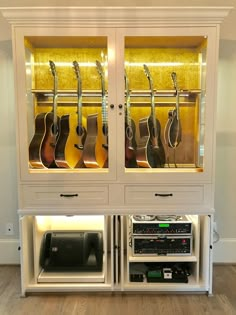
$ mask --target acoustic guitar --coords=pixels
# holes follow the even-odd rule
[[[163,145],[161,139],[161,126],[159,121],[156,117],[155,104],[155,99],[154,95],[153,82],[148,66],[144,64],[144,71],[148,79],[149,83],[150,92],[151,100],[151,116],[144,118],[139,119],[139,128],[140,138],[137,145],[136,159],[139,167],[154,168],[160,167],[164,167],[165,163],[165,153]]]
[[[49,63],[52,75],[54,79],[53,98],[53,107],[52,112],[38,114],[35,119],[35,133],[33,137],[29,146],[29,163],[31,167],[36,168],[51,168],[57,167],[55,163],[55,148],[59,131],[59,118],[57,115],[57,77],[56,68],[54,62],[50,60]]]
[[[44,136],[45,136],[46,118],[49,113],[41,113],[36,116],[35,121],[35,128],[34,135],[29,145],[29,163],[30,167],[34,168],[41,169],[45,168],[41,158],[41,146]]]
[[[46,120],[46,130],[44,138],[42,142],[41,151],[41,158],[43,162],[44,165],[49,168],[53,168],[57,167],[55,163],[55,149],[57,141],[60,131],[59,127],[60,119],[57,115],[57,109],[58,87],[58,78],[55,65],[53,61],[49,60],[49,63],[52,75],[54,80],[53,83],[54,87],[53,88],[53,105],[52,112],[47,115]]]
[[[60,122],[60,135],[57,142],[55,153],[56,159],[56,163],[58,167],[66,168],[83,167],[82,156],[82,152],[84,143],[86,136],[86,131],[83,120],[85,120],[82,115],[82,84],[79,66],[77,61],[73,61],[73,66],[76,77],[77,83],[77,111],[68,115],[62,115]]]
[[[96,67],[101,80],[101,93],[102,99],[101,103],[102,107],[102,124],[100,129],[99,127],[98,112],[87,116],[87,134],[86,139],[84,145],[83,156],[83,160],[85,167],[90,168],[108,168],[108,153],[107,155],[108,147],[108,127],[106,107],[105,81],[105,75],[101,63],[98,61],[96,61]]]
[[[136,129],[135,123],[131,117],[130,106],[130,92],[131,92],[129,88],[129,80],[125,71],[125,82],[126,96],[125,117],[125,167],[130,168],[137,167],[136,158],[136,151],[137,145],[135,137]]]

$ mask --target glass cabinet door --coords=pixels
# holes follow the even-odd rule
[[[211,67],[208,63],[210,53],[209,42],[211,38],[204,33],[200,35],[192,34],[185,36],[178,34],[174,30],[170,30],[168,34],[150,35],[151,31],[145,36],[145,30],[137,31],[125,31],[119,46],[124,45],[124,77],[123,82],[124,94],[120,99],[124,98],[124,118],[122,122],[124,130],[123,157],[123,174],[127,177],[136,177],[143,174],[150,177],[158,173],[160,178],[163,176],[167,177],[174,173],[178,177],[180,173],[190,177],[192,173],[205,176],[209,172],[206,152],[211,156],[212,139],[212,131],[205,125],[212,126],[207,120],[212,118],[209,114],[213,107],[210,98],[206,104],[206,86],[211,87],[207,82],[210,77],[207,73]]]
[[[40,35],[35,36],[26,31],[22,39],[24,43],[24,58],[26,85],[26,108],[27,116],[25,121],[27,128],[26,150],[28,155],[27,174],[76,174],[86,178],[83,174],[99,173],[109,177],[114,176],[114,168],[110,153],[115,148],[115,144],[110,141],[114,133],[115,123],[110,123],[115,106],[107,104],[114,103],[112,88],[112,73],[114,66],[113,44],[112,37],[106,32],[87,31],[84,29],[79,31],[73,30],[73,34],[68,35],[68,31],[58,32],[56,36],[53,31],[49,32],[42,31]]]

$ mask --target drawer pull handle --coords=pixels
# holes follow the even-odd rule
[[[164,193],[166,194],[159,193],[155,193],[155,196],[164,197],[171,197],[174,195],[171,193]]]
[[[78,194],[60,194],[60,197],[64,197],[69,198],[74,197],[78,197]]]

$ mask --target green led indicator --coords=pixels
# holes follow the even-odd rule
[[[169,227],[169,224],[167,223],[161,223],[160,222],[159,227]]]

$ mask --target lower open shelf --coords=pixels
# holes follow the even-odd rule
[[[136,292],[144,291],[157,292],[211,292],[211,236],[211,217],[207,215],[197,215],[191,216],[192,229],[191,234],[192,241],[191,246],[191,252],[186,254],[156,255],[143,253],[136,255],[131,240],[133,236],[130,221],[131,215],[78,215],[70,217],[61,215],[43,216],[25,215],[20,217],[21,245],[22,295],[32,292],[101,292],[105,291]],[[174,267],[186,264],[190,270],[186,280],[176,281],[174,277]],[[91,256],[96,261],[100,259],[100,264],[91,270],[86,266]],[[98,244],[103,251],[97,251],[94,241],[95,234],[102,235],[102,242]],[[53,264],[42,262],[42,253],[44,249],[47,261],[54,257]],[[48,247],[45,252],[44,241],[47,234],[56,239],[49,239]],[[55,252],[59,252],[62,248],[64,251],[60,252],[73,255],[69,258],[64,255],[55,256]],[[69,269],[65,262],[76,263],[76,268]],[[145,267],[140,275],[136,277],[135,272]],[[148,237],[148,243],[153,236],[153,240],[157,236],[151,233]],[[92,242],[88,241],[90,233],[93,235]],[[162,278],[164,268],[166,279]],[[58,263],[54,271],[53,265]]]

